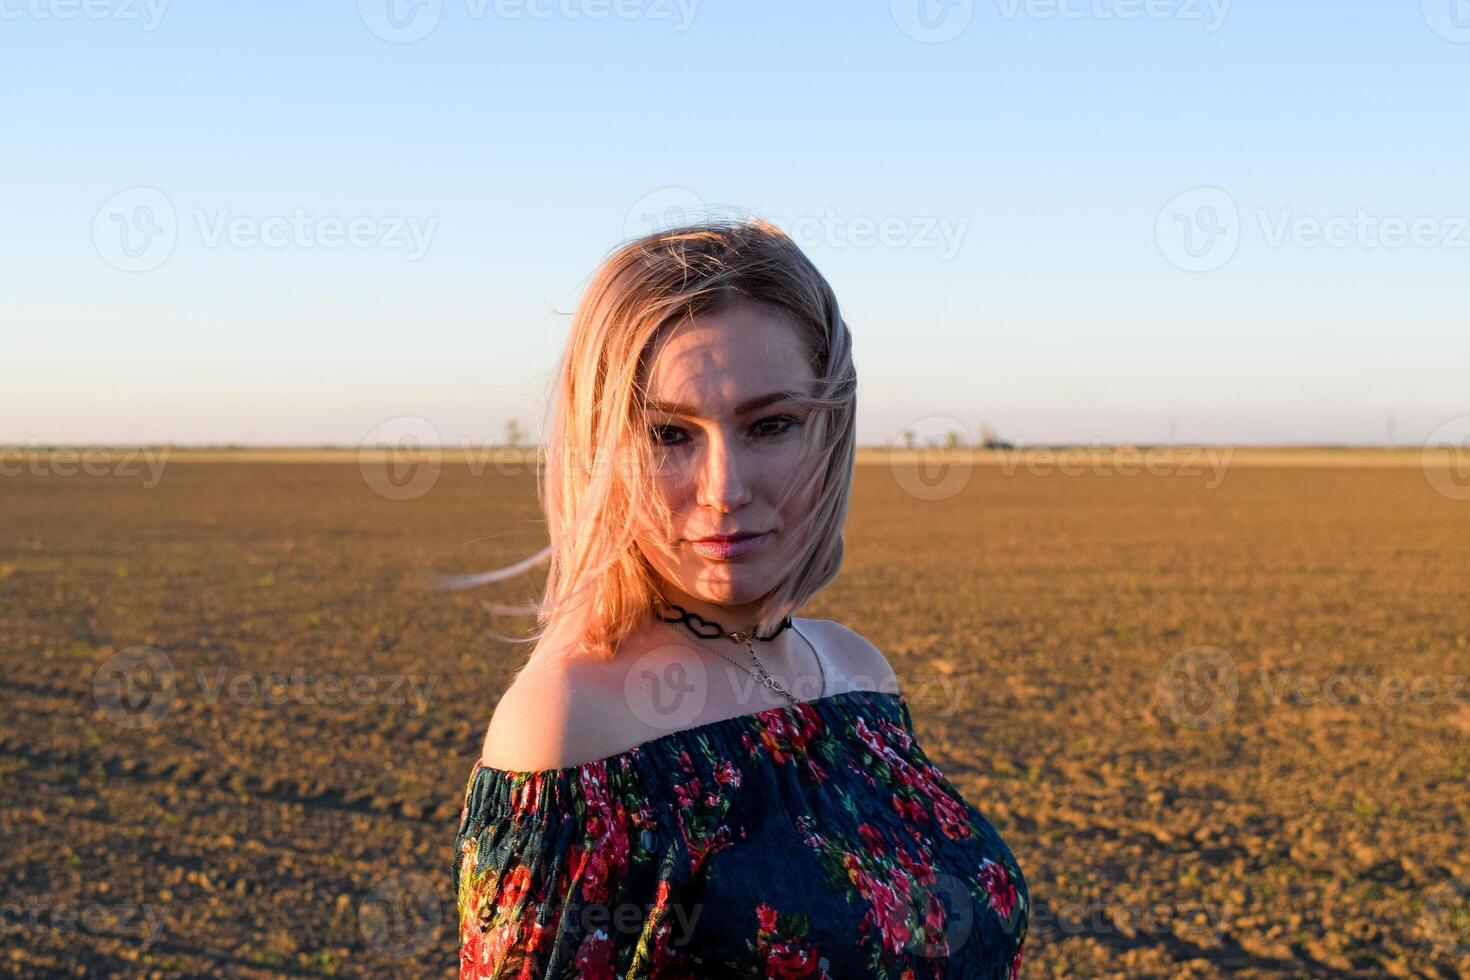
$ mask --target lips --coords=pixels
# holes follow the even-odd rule
[[[717,536],[689,541],[691,546],[702,557],[718,560],[728,560],[739,557],[755,549],[769,536],[769,532],[747,532],[734,535]]]

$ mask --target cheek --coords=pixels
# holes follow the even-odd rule
[[[782,515],[800,515],[808,511],[814,504],[817,492],[815,486],[808,488],[800,486],[801,482],[808,478],[811,461],[802,446],[793,444],[772,452],[767,459],[762,483],[771,501],[782,501],[787,494],[792,495],[781,504]]]
[[[638,518],[639,531],[635,534],[635,539],[645,556],[662,570],[684,558],[682,550],[675,542],[679,529],[685,526],[685,517],[694,506],[694,491],[692,486],[680,479],[674,472],[655,470],[650,475],[649,490],[651,494],[644,511]],[[667,522],[656,510],[655,503],[661,503],[668,511]]]
[[[673,553],[669,542],[653,536],[640,536],[635,539],[640,552],[649,565],[657,572],[666,575],[677,559]]]
[[[817,492],[815,488],[795,494],[781,509],[783,523],[788,526],[799,523],[808,517],[816,506]]]
[[[671,502],[691,493],[695,464],[693,454],[672,448],[661,450],[656,449],[652,460],[651,477],[654,489]]]
[[[651,490],[664,503],[675,518],[688,509],[695,496],[695,486],[676,462],[670,462],[653,473]]]

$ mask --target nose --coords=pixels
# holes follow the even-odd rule
[[[716,434],[707,440],[698,474],[697,503],[724,512],[731,512],[745,505],[750,500],[750,487],[744,473],[745,460],[723,435]]]

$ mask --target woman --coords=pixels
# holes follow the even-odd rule
[[[540,491],[551,539],[540,634],[527,663],[498,703],[466,790],[455,863],[462,977],[831,977],[1016,977],[1028,922],[1028,892],[1014,857],[986,820],[929,761],[916,740],[907,702],[881,652],[837,623],[789,617],[838,574],[854,463],[855,376],[848,333],[830,286],[789,238],[767,222],[712,222],[647,236],[618,248],[599,268],[576,311],[557,384]]]

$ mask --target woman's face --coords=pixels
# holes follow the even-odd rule
[[[806,518],[813,503],[811,492],[780,503],[807,460],[813,410],[791,399],[787,393],[810,394],[815,380],[795,327],[772,307],[748,302],[671,326],[656,349],[647,380],[648,413],[639,429],[652,443],[655,485],[671,511],[672,526],[644,531],[636,540],[653,568],[673,587],[668,598],[676,602],[689,598],[728,607],[757,602],[778,585],[786,573],[779,560],[789,555],[791,532]],[[744,542],[704,542],[710,536],[760,534]]]

